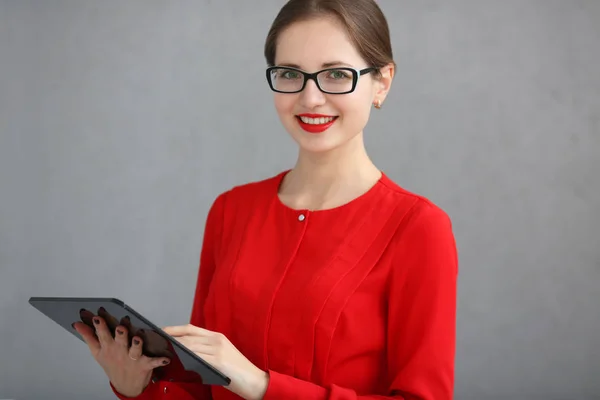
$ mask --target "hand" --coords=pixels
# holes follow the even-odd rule
[[[207,330],[191,325],[164,327],[164,331],[194,353],[231,379],[231,383],[226,388],[246,400],[261,400],[268,386],[268,374],[257,367],[241,354],[223,334]]]
[[[117,391],[127,397],[135,397],[142,393],[149,383],[151,378],[153,369],[169,364],[170,360],[165,357],[152,358],[142,355],[142,338],[138,336],[133,337],[131,346],[129,347],[128,330],[123,321],[116,327],[114,339],[105,320],[97,315],[92,318],[95,330],[82,322],[75,322],[73,326],[87,344],[92,355],[102,368]]]

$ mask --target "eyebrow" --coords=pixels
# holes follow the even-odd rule
[[[331,62],[327,62],[322,64],[321,67],[324,68],[328,68],[337,66],[341,66],[352,67],[350,64],[340,61],[333,61]],[[283,64],[278,64],[279,66],[295,68],[299,69],[303,69],[297,64],[289,63],[281,63]]]

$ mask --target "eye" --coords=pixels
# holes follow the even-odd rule
[[[336,80],[347,79],[351,77],[349,73],[347,71],[341,70],[331,70],[329,74],[329,78]]]
[[[284,79],[288,79],[293,80],[297,79],[301,76],[300,75],[297,71],[288,70],[284,70],[286,71],[280,71],[279,76]]]

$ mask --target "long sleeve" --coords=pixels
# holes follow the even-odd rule
[[[392,242],[394,255],[392,267],[389,274],[387,324],[387,368],[389,376],[381,377],[389,383],[386,395],[358,394],[353,390],[335,385],[325,387],[271,370],[268,388],[263,400],[293,399],[312,400],[364,400],[373,399],[432,400],[449,400],[453,398],[455,344],[456,290],[458,267],[457,251],[450,220],[442,210],[427,202],[420,202],[407,218],[404,228],[399,231],[397,240]]]
[[[213,203],[210,209],[206,220],[202,247],[200,258],[199,272],[197,276],[197,283],[191,315],[191,324],[202,327],[206,324],[202,311],[216,265],[215,255],[218,250],[223,227],[223,217],[225,196],[223,192]],[[212,400],[210,385],[204,385],[196,374],[185,371],[180,363],[174,360],[171,364],[157,371],[152,381],[140,395],[134,398],[138,400],[150,400],[170,398],[181,400]],[[115,395],[121,400],[132,399],[119,394],[111,383],[110,385]]]

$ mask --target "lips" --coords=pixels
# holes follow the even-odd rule
[[[298,122],[302,129],[310,133],[321,133],[327,130],[334,124],[338,117],[337,116],[333,116],[318,114],[301,114],[296,117]]]

